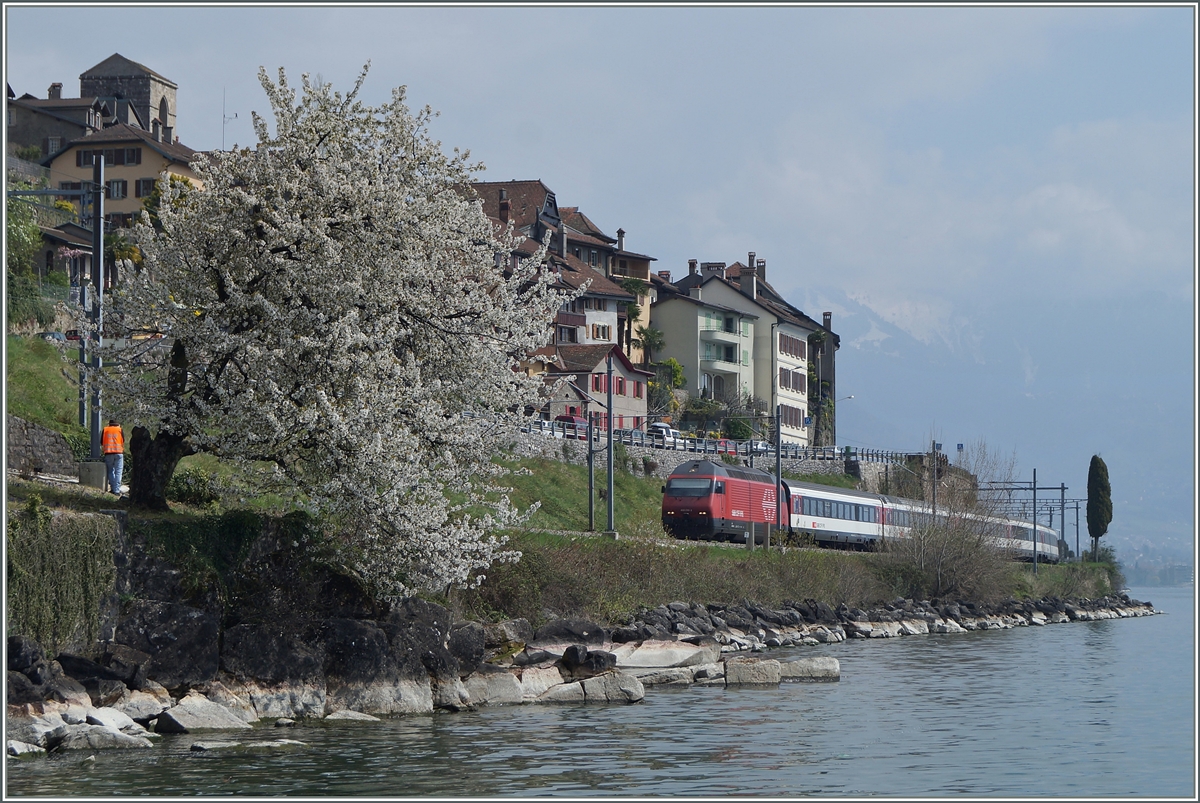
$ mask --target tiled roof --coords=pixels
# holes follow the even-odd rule
[[[87,70],[79,76],[82,81],[85,77],[98,76],[109,76],[122,75],[121,69],[128,71],[131,67],[138,71],[151,75],[177,88],[174,82],[151,69],[139,63],[125,57],[118,53],[114,54],[103,61]]]
[[[558,345],[558,354],[564,369],[560,373],[567,374],[592,373],[605,362],[608,354],[612,352],[615,358],[621,362],[628,373],[639,373],[651,376],[652,372],[644,371],[634,366],[623,352],[614,344],[586,344],[582,345]]]
[[[483,201],[485,214],[499,220],[499,194],[501,189],[505,190],[510,204],[510,218],[516,228],[533,225],[545,202],[546,198],[552,191],[540,180],[533,180],[494,182],[473,182],[472,187]]]
[[[188,165],[200,152],[179,143],[169,143],[156,141],[150,132],[125,124],[118,124],[88,136],[72,140],[58,153],[52,154],[42,161],[42,165],[47,165],[60,154],[74,147],[91,147],[130,142],[138,142],[146,145],[172,161]]]
[[[575,243],[583,245],[596,246],[608,249],[611,245],[608,241],[579,232],[572,226],[568,224],[569,227],[567,235],[568,244]]]
[[[580,233],[594,237],[608,244],[616,243],[616,239],[607,235],[593,222],[576,207],[559,207],[560,216],[563,221]]]
[[[573,288],[579,288],[585,282],[591,279],[591,284],[585,295],[596,295],[614,298],[621,302],[630,303],[636,300],[634,296],[588,265],[571,255],[564,257],[557,255],[552,255],[552,261],[559,266],[559,275],[563,282]]]
[[[623,250],[615,250],[614,253],[616,257],[627,257],[650,261],[657,261],[657,258],[651,256]]]

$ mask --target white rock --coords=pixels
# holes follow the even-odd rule
[[[125,699],[113,705],[112,708],[135,720],[147,720],[155,718],[163,711],[170,707],[170,697],[164,702],[153,694],[139,690],[133,690]]]
[[[840,679],[840,664],[837,659],[829,656],[815,656],[780,663],[780,673],[781,679],[807,681],[836,681]]]
[[[350,710],[363,711],[379,714],[427,713],[433,712],[432,686],[429,677],[418,680],[403,680],[386,683],[354,683],[327,687],[325,699],[327,708],[331,710]]]
[[[1050,623],[1055,624],[1062,623],[1066,623],[1070,621],[1070,618],[1065,613],[1056,611],[1050,617]]]
[[[579,681],[571,683],[561,683],[551,687],[532,701],[542,703],[583,702],[587,699],[582,685]]]
[[[673,668],[632,670],[629,674],[633,675],[645,686],[690,685],[694,679],[693,669],[684,667],[675,667]]]
[[[538,699],[549,689],[563,684],[563,678],[558,668],[553,667],[544,667],[526,668],[521,672],[520,683],[523,699],[528,700]]]
[[[90,712],[94,710],[90,707],[76,704],[67,704],[60,713],[63,722],[74,725],[81,724],[88,724],[88,716]],[[92,723],[95,724],[103,724],[101,723]]]
[[[474,674],[469,677],[465,684],[471,705],[497,705],[522,703],[524,698],[521,684],[515,676],[508,672],[489,674]]]
[[[370,722],[378,722],[382,721],[378,717],[352,710],[339,710],[327,714],[324,718],[325,721],[347,721]]]
[[[609,651],[616,656],[618,668],[660,668],[692,666],[712,662],[718,659],[720,652],[720,645],[699,646],[683,642],[647,640],[639,644],[633,642],[615,645]]]
[[[745,658],[734,658],[725,660],[725,685],[774,685],[779,683],[781,679],[780,666],[779,661],[774,659],[761,660]]]
[[[130,727],[140,727],[133,719],[117,709],[109,707],[102,707],[91,710],[87,716],[87,723],[112,727],[118,730],[123,730]]]
[[[724,679],[725,667],[724,662],[715,662],[698,666],[693,668],[693,676],[696,681],[715,679]]]
[[[67,725],[60,714],[56,712],[39,717],[25,718],[9,718],[6,724],[6,735],[9,739],[34,745],[45,748],[51,739],[65,733]]]
[[[43,747],[16,740],[10,739],[7,742],[7,752],[8,756],[23,757],[46,754]]]
[[[899,623],[900,627],[900,634],[905,636],[914,635],[925,635],[929,633],[929,625],[923,620],[904,620]]]
[[[175,706],[160,714],[156,720],[155,731],[161,733],[184,733],[201,730],[248,729],[252,726],[225,708],[196,693],[189,693]]]
[[[144,737],[129,735],[111,727],[100,725],[67,725],[67,732],[57,746],[59,750],[139,748],[148,748],[153,746],[150,740]]]
[[[645,693],[644,686],[636,677],[622,672],[608,672],[582,681],[586,702],[637,702],[644,699]]]

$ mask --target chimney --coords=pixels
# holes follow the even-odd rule
[[[828,331],[832,331],[831,326],[831,322],[832,314],[829,310],[823,313],[823,319],[822,324],[824,328]]]
[[[755,268],[755,272],[759,281],[765,281],[766,259],[758,259]]]
[[[560,221],[558,242],[559,250],[559,256],[565,258],[567,254],[567,244],[566,223]]]
[[[508,199],[506,189],[500,189],[499,194],[499,218],[501,222],[506,224],[509,220],[511,207],[511,203]]]
[[[161,142],[161,133],[160,124],[159,120],[156,119],[152,121],[152,138],[156,141]]]
[[[625,231],[622,229],[617,229],[617,250],[622,251],[624,250],[624,245]]]
[[[173,132],[173,127],[169,126],[163,125],[162,130],[162,141],[168,144],[174,143]]]
[[[701,288],[699,285],[695,285],[688,288],[688,295],[693,298],[697,300],[701,300]]]
[[[756,300],[757,294],[757,276],[753,273],[746,273],[739,276],[739,288],[743,295],[747,296],[750,300]]]
[[[748,259],[746,265],[750,271],[754,271],[756,263],[756,253],[752,251],[748,253]]]
[[[49,86],[47,98],[50,99],[61,99],[61,96],[63,84],[59,82],[54,82]]]
[[[671,280],[671,272],[668,270],[661,270],[657,272],[658,276],[665,281],[670,282]]]
[[[710,276],[714,275],[723,279],[725,278],[726,264],[722,262],[707,262],[700,265],[700,271],[702,276]]]
[[[697,272],[698,260],[694,259],[688,259],[689,275],[695,275]]]

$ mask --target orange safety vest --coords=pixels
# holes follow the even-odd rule
[[[104,428],[102,435],[102,452],[106,454],[123,453],[124,449],[124,442],[123,433],[120,427],[109,426]]]

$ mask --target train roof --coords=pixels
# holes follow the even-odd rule
[[[718,476],[774,483],[776,475],[757,469],[744,467],[708,460],[691,460],[680,464],[673,470],[671,476],[693,474]]]

